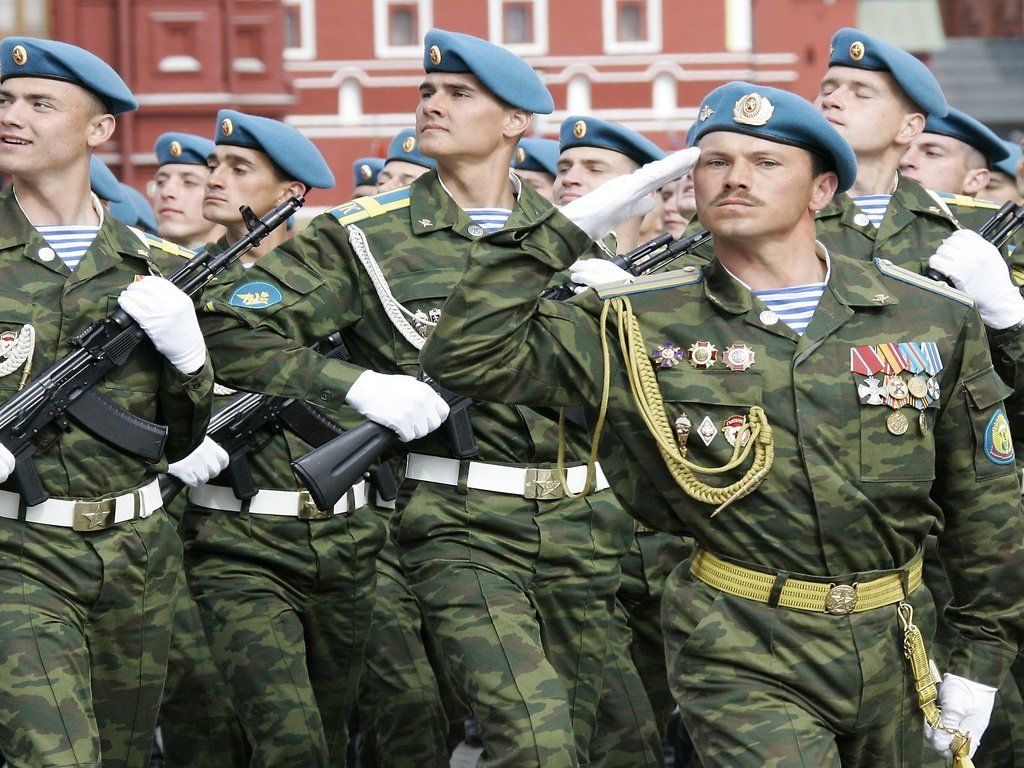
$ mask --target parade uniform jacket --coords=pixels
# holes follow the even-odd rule
[[[75,350],[71,342],[93,323],[108,316],[118,308],[117,297],[138,276],[171,274],[191,253],[159,238],[149,238],[147,246],[133,230],[107,214],[97,235],[75,271],[71,273],[25,217],[10,187],[0,195],[0,218],[4,223],[0,244],[0,260],[5,278],[0,293],[0,337],[5,361],[12,353],[12,341],[30,324],[36,333],[28,381],[37,378],[45,368]],[[209,418],[213,377],[210,362],[190,377],[179,373],[145,338],[122,366],[113,369],[96,389],[121,407],[146,420],[169,426],[164,460],[152,465],[94,436],[70,420],[66,432],[51,424],[38,436],[33,460],[46,490],[55,497],[88,499],[140,486],[171,462],[183,458],[201,441]],[[22,386],[24,365],[0,378],[0,401],[13,396]],[[17,490],[11,480],[3,488]]]
[[[483,232],[445,191],[433,170],[404,188],[347,203],[316,217],[305,230],[258,261],[234,286],[207,291],[202,326],[217,367],[217,379],[231,386],[306,399],[343,425],[352,425],[354,412],[343,403],[346,391],[364,370],[415,376],[420,372],[418,349],[398,333],[384,310],[366,271],[352,251],[349,228],[354,225],[363,232],[395,298],[412,312],[436,313],[467,266],[467,246]],[[519,464],[556,461],[557,423],[526,408],[480,402],[469,409],[480,452],[478,461]],[[506,226],[522,226],[550,208],[550,203],[525,184]],[[325,359],[306,347],[340,329],[353,363]],[[422,439],[405,444],[409,451],[444,456],[452,453],[443,428]],[[577,457],[585,457],[586,435],[579,429],[574,436]]]
[[[766,313],[766,307],[716,263],[588,291],[563,304],[536,298],[554,270],[564,269],[587,245],[586,236],[557,213],[529,227],[493,235],[475,246],[470,270],[453,292],[421,357],[425,371],[456,391],[503,400],[554,405],[585,404],[592,424],[602,395],[603,363],[599,319],[603,300],[627,294],[639,320],[648,356],[669,342],[685,352],[694,344],[713,344],[719,356],[711,368],[696,368],[684,360],[655,370],[669,423],[685,412],[692,423],[687,458],[704,466],[722,466],[732,452],[723,430],[728,420],[762,405],[774,432],[775,464],[756,492],[735,501],[711,519],[712,507],[694,501],[676,485],[639,414],[626,375],[613,313],[605,333],[610,354],[610,403],[599,454],[615,494],[630,513],[656,528],[693,536],[700,548],[754,566],[821,578],[905,567],[934,528],[956,597],[948,615],[963,637],[950,663],[951,672],[997,685],[1016,651],[1023,615],[1020,567],[1024,529],[1002,400],[1008,391],[992,367],[981,318],[967,297],[885,263],[832,257],[829,282],[806,332],[801,337]],[[890,434],[885,422],[892,408],[862,401],[863,378],[852,372],[851,349],[898,342],[933,343],[942,365],[935,375],[939,397],[926,408],[927,432],[919,428],[917,410],[903,407],[911,425],[905,435]],[[723,362],[726,349],[744,344],[749,367],[733,370]],[[745,466],[721,478],[703,478],[718,486],[737,480]],[[706,418],[714,437],[706,444],[697,434]]]

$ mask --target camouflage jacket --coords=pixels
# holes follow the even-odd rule
[[[442,319],[420,355],[425,370],[447,386],[467,394],[553,405],[585,404],[592,424],[603,392],[603,335],[609,349],[610,396],[599,456],[616,495],[629,512],[655,528],[692,535],[700,547],[736,560],[788,572],[834,577],[902,566],[910,561],[933,529],[941,531],[939,543],[957,597],[950,617],[964,637],[950,671],[997,685],[1016,650],[1022,619],[1024,527],[1002,399],[1008,390],[992,368],[981,318],[966,296],[889,265],[832,257],[829,285],[803,337],[765,313],[766,307],[716,263],[640,279],[635,284],[588,291],[563,304],[537,299],[538,290],[586,246],[586,236],[557,214],[540,223],[488,237],[473,248],[472,265],[443,308]],[[763,407],[774,432],[775,464],[757,490],[710,518],[711,507],[694,501],[674,482],[633,398],[613,313],[605,330],[599,326],[603,302],[617,295],[628,295],[639,322],[647,354],[657,362],[670,344],[683,353],[675,365],[655,368],[669,423],[685,413],[692,422],[687,458],[703,466],[722,466],[730,456],[729,427],[756,405]],[[853,369],[852,350],[873,345],[908,343],[935,345],[933,401],[925,408],[926,429],[919,428],[919,412],[908,405],[899,410],[910,419],[906,434],[891,434],[886,419],[893,411]],[[699,368],[685,362],[690,348],[718,351],[714,365]],[[746,466],[718,478],[702,478],[722,486],[739,478]],[[724,355],[731,346],[735,354],[730,368]]]
[[[347,203],[316,217],[305,230],[258,261],[236,285],[207,291],[201,322],[216,365],[218,379],[235,387],[305,398],[343,425],[352,423],[353,411],[343,404],[346,391],[364,370],[416,376],[420,371],[418,350],[395,329],[350,242],[350,228],[357,227],[364,235],[394,297],[408,310],[430,320],[468,265],[469,246],[484,232],[445,192],[435,172],[429,172],[408,187]],[[557,423],[528,408],[479,402],[469,409],[481,461],[528,464],[556,461]],[[528,185],[524,185],[506,227],[522,226],[552,207]],[[307,347],[341,329],[353,362],[324,360]],[[444,428],[421,440],[406,444],[409,450],[437,455],[451,455]],[[585,458],[588,442],[584,430],[573,430],[567,455]]]
[[[117,297],[137,275],[171,274],[191,253],[168,242],[148,236],[145,245],[138,235],[112,216],[105,216],[100,231],[74,272],[70,272],[26,219],[10,187],[0,195],[0,219],[3,223],[0,253],[5,279],[0,295],[0,354],[7,363],[26,325],[34,329],[35,341],[30,360],[29,382],[45,369],[74,350],[72,341],[93,323],[117,310]],[[116,368],[96,388],[119,406],[144,419],[170,427],[165,454],[172,462],[187,455],[201,440],[209,417],[213,377],[210,362],[194,376],[183,376],[144,339],[124,365]],[[90,434],[71,420],[65,431],[51,424],[37,439],[34,461],[46,490],[56,497],[93,498],[139,485],[166,468],[165,460],[151,465]],[[0,399],[5,400],[23,387],[24,365],[0,377]],[[15,491],[12,480],[2,487]]]

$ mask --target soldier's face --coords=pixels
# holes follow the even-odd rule
[[[990,176],[989,182],[979,197],[1001,204],[1011,201],[1018,203],[1024,201],[1024,197],[1019,192],[1014,178],[998,171],[993,171]]]
[[[410,184],[420,176],[427,172],[428,167],[402,160],[389,160],[378,175],[377,193],[386,192]]]
[[[74,84],[43,78],[21,77],[7,79],[0,87],[0,170],[22,179],[63,169],[76,162],[88,164],[89,150],[107,139],[113,131],[113,116],[104,113],[99,100],[84,89]]]
[[[821,82],[815,103],[829,121],[852,147],[858,156],[878,154],[891,147],[903,129],[907,115],[907,105],[891,73],[865,70],[841,66],[833,66],[828,69]]]
[[[276,202],[287,189],[287,184],[280,180],[273,164],[265,153],[251,148],[218,145],[208,160],[209,173],[207,177],[203,202],[203,215],[206,219],[227,226],[236,225],[243,220],[239,211],[240,206],[247,205],[258,215],[262,215],[273,208]]]
[[[989,173],[983,156],[964,142],[948,136],[923,132],[911,145],[901,158],[900,167],[902,174],[929,189],[973,196],[979,193],[988,182]]]
[[[217,238],[208,236],[214,229],[215,225],[203,217],[203,204],[208,168],[199,165],[170,163],[160,166],[151,185],[150,190],[159,235],[174,242],[185,244],[206,242]]]
[[[515,112],[501,102],[474,76],[468,73],[428,73],[419,89],[420,97],[416,111],[416,134],[421,153],[444,164],[460,161],[481,161],[493,155],[501,146],[502,138],[509,129],[511,114]]]
[[[556,204],[561,206],[597,188],[610,179],[631,173],[638,168],[638,164],[622,153],[600,147],[571,147],[561,152],[556,167],[557,172],[553,189]]]
[[[544,171],[526,170],[517,169],[515,172],[524,182],[530,186],[546,199],[553,202],[553,187],[554,177]]]
[[[809,223],[813,234],[812,212],[825,206],[835,190],[835,174],[813,176],[811,154],[804,149],[728,131],[716,131],[703,136],[698,143],[702,153],[693,172],[698,216],[702,224],[716,236],[735,240],[766,241],[786,236],[799,227]]]

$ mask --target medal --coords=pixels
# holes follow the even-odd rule
[[[651,354],[652,360],[657,367],[666,368],[671,368],[686,359],[686,356],[681,349],[670,342],[666,342],[656,347],[655,347]]]
[[[674,423],[675,433],[682,457],[685,458],[687,449],[686,445],[691,428],[691,422],[688,417],[684,413],[677,418]]]
[[[698,428],[698,434],[705,444],[707,446],[709,446],[719,431],[709,416],[705,416]]]
[[[898,436],[905,434],[908,430],[909,426],[909,421],[899,410],[894,410],[886,419],[886,427],[891,434]]]
[[[705,341],[699,341],[691,345],[687,352],[686,357],[691,366],[697,369],[708,369],[714,366],[718,359],[718,350],[711,342]]]
[[[918,421],[920,430],[922,435],[926,435],[930,432],[930,427],[928,420],[927,412],[924,408],[919,412],[919,417]]]
[[[898,409],[908,403],[910,394],[908,386],[901,376],[895,374],[886,376],[885,381],[885,386],[889,395],[887,402],[893,409]]]
[[[750,432],[747,428],[746,417],[739,415],[735,415],[727,418],[723,425],[722,434],[730,446],[735,446],[739,440],[741,447],[746,444],[750,436]]]
[[[888,396],[888,391],[881,381],[871,375],[858,385],[858,394],[862,403],[870,405],[884,405]]]
[[[744,371],[751,367],[755,361],[755,351],[745,344],[741,343],[737,343],[726,348],[725,352],[724,361],[728,368],[733,371]]]

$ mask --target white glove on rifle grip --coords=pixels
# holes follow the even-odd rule
[[[568,203],[560,209],[561,213],[594,240],[603,238],[622,222],[645,214],[654,207],[654,200],[650,197],[651,193],[673,180],[681,177],[691,170],[699,156],[699,148],[691,148],[675,152],[662,159],[646,164],[633,173],[611,179],[592,191]]]
[[[999,251],[975,232],[970,230],[957,230],[944,240],[929,261],[929,266],[946,276],[954,286],[972,298],[977,305],[985,325],[994,329],[1008,328],[1024,320],[1024,300],[1018,287],[1013,284],[1007,265]]]
[[[570,276],[572,282],[579,285],[573,289],[577,294],[590,287],[608,283],[626,283],[633,280],[634,276],[626,270],[614,264],[608,259],[594,257],[596,258],[579,259],[569,267]]]
[[[449,406],[431,386],[411,376],[382,374],[366,369],[349,389],[345,399],[347,403],[368,419],[396,432],[403,443],[420,438],[438,428],[448,416]]]
[[[0,442],[0,483],[5,482],[13,472],[16,463],[14,455]]]
[[[941,725],[950,727],[970,735],[969,757],[973,758],[988,725],[994,704],[994,699],[997,689],[946,672],[939,687],[937,704],[941,710]],[[946,731],[933,729],[925,723],[925,736],[932,748],[947,758],[952,758],[951,743],[954,735]]]
[[[135,320],[145,332],[159,352],[183,374],[190,374],[203,367],[206,357],[206,348],[191,298],[164,278],[148,276],[129,285],[118,297],[119,306]]]
[[[225,469],[229,463],[229,456],[221,446],[209,437],[205,437],[203,441],[193,452],[183,459],[168,465],[168,473],[182,480],[187,486],[194,487],[206,483]]]

